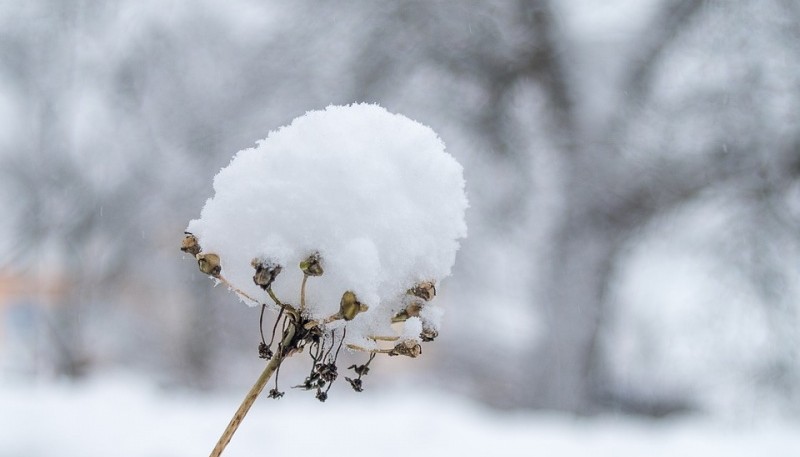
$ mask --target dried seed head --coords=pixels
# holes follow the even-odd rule
[[[195,256],[201,252],[201,248],[196,237],[192,234],[188,232],[185,232],[185,235],[182,241],[181,251],[188,253]]]
[[[216,277],[220,276],[221,270],[221,265],[219,256],[217,254],[209,253],[198,253],[196,257],[200,271],[211,276]]]
[[[359,375],[359,377],[367,375],[369,372],[369,368],[368,364],[360,365],[355,365],[355,364],[348,367],[348,369],[352,369],[356,372],[355,373]]]
[[[408,294],[415,296],[424,300],[429,301],[433,299],[436,295],[436,291],[434,282],[430,281],[426,281],[416,285],[412,288],[407,291]]]
[[[332,382],[336,380],[338,376],[338,370],[337,366],[333,363],[327,363],[325,364],[318,364],[316,368],[317,373],[319,374],[320,378],[328,382]]]
[[[415,358],[422,354],[422,348],[416,341],[412,340],[406,340],[396,345],[388,355],[393,356],[401,355],[410,357]]]
[[[392,323],[404,322],[411,317],[418,317],[422,308],[423,304],[419,302],[414,302],[409,305],[403,310],[396,314],[392,319]]]
[[[321,263],[321,259],[319,253],[315,253],[303,261],[299,265],[301,269],[306,275],[313,276],[320,276],[324,273]]]
[[[423,329],[421,333],[420,332],[420,337],[423,342],[427,342],[434,341],[435,338],[438,337],[438,331],[435,329],[428,327],[423,326]]]
[[[256,269],[253,279],[254,283],[259,286],[264,290],[269,289],[276,278],[283,268],[279,265],[256,258],[251,261],[251,265]]]
[[[363,392],[363,383],[361,379],[360,378],[352,379],[348,377],[345,377],[346,381],[348,381],[353,389],[357,392]]]
[[[284,396],[284,392],[279,391],[275,388],[274,388],[270,390],[268,394],[268,398],[274,399],[278,399]]]
[[[307,390],[305,391],[311,390],[318,387],[317,385],[318,375],[313,375],[306,378],[303,383],[299,385],[293,386],[293,388]]]
[[[355,318],[357,314],[368,310],[368,306],[359,302],[355,294],[351,291],[346,291],[343,295],[340,304],[340,314],[344,320],[349,321]]]
[[[261,342],[260,344],[259,342],[258,350],[259,358],[270,360],[273,356],[274,354],[273,352],[267,344],[263,342]]]

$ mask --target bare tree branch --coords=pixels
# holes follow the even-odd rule
[[[612,116],[608,125],[606,139],[609,144],[613,144],[615,139],[622,137],[630,122],[639,112],[639,108],[647,97],[658,71],[658,65],[663,56],[670,48],[679,36],[682,29],[700,12],[706,0],[681,0],[673,1],[667,0],[651,22],[651,26],[646,28],[645,35],[638,42],[637,53],[631,60],[631,65],[627,75],[623,77],[621,88],[624,92],[621,105]]]
[[[652,27],[647,27],[647,35],[640,42],[638,56],[634,57],[633,65],[623,86],[628,104],[640,102],[646,95],[657,69],[659,61],[686,25],[701,9],[706,0],[681,0],[677,1],[665,1],[661,11],[654,18]]]
[[[571,86],[571,77],[563,60],[565,40],[558,28],[552,6],[549,0],[534,2],[519,1],[520,15],[532,33],[532,49],[520,62],[518,72],[519,76],[533,75],[545,88],[552,114],[554,127],[558,135],[566,144],[561,145],[569,152],[575,154],[577,147],[576,139],[578,135],[576,124],[574,90]]]

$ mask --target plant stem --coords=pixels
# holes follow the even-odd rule
[[[272,375],[280,364],[281,360],[280,356],[275,356],[269,361],[264,370],[248,393],[244,400],[236,412],[217,443],[210,456],[213,457],[219,457],[231,439],[233,435],[248,412],[252,405],[263,389]]]
[[[266,290],[268,294],[272,299],[279,307],[283,307],[284,305],[277,297],[274,293],[271,288],[266,288]]]
[[[261,304],[260,302],[232,284],[223,276],[220,274],[214,277],[224,284],[238,295],[256,304]]]
[[[209,457],[219,457],[226,447],[251,407],[264,388],[274,372],[278,369],[284,358],[290,356],[290,352],[284,354],[286,346],[291,343],[295,333],[295,322],[292,321],[283,336],[282,344],[273,358],[269,361],[264,370],[246,396],[218,441]]]
[[[305,290],[308,277],[308,274],[304,274],[304,276],[301,284],[300,299],[300,307],[299,311],[302,313],[305,309]]]

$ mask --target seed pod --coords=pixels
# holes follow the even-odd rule
[[[221,271],[221,265],[219,256],[217,254],[209,253],[198,253],[196,257],[200,271],[204,273],[214,277],[218,277]]]
[[[401,355],[410,357],[415,358],[422,354],[422,348],[416,341],[412,340],[407,340],[397,344],[389,353],[390,356],[394,356]]]
[[[412,288],[407,291],[408,294],[413,295],[426,301],[430,301],[435,297],[436,293],[435,284],[431,281],[426,281],[416,285]]]
[[[256,258],[251,261],[251,265],[255,268],[256,271],[253,277],[254,283],[265,290],[270,288],[275,279],[282,270],[282,266],[264,261]]]
[[[188,232],[185,232],[185,235],[182,241],[181,251],[188,253],[195,256],[201,252],[201,248],[196,237],[192,234]]]
[[[354,391],[359,392],[363,392],[363,383],[361,379],[359,378],[352,379],[348,377],[344,378],[349,382]]]
[[[423,304],[419,302],[413,302],[404,309],[395,315],[392,319],[392,323],[404,322],[411,317],[415,317],[419,316]]]
[[[368,311],[368,306],[359,302],[355,294],[351,291],[346,291],[343,295],[340,304],[340,314],[344,320],[349,321],[355,318],[358,313]]]
[[[438,332],[437,330],[430,327],[427,327],[423,326],[423,329],[421,333],[420,332],[420,337],[423,342],[427,342],[434,341],[435,338],[438,337]]]
[[[320,276],[324,273],[321,263],[321,259],[318,253],[316,253],[303,260],[299,265],[301,269],[306,275],[313,276]]]

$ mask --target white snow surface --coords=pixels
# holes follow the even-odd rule
[[[303,274],[297,265],[315,252],[321,255],[324,275],[309,278],[306,293],[306,307],[313,318],[322,318],[336,313],[343,293],[350,290],[370,309],[348,324],[348,341],[387,330],[391,314],[402,308],[405,291],[424,280],[437,282],[450,274],[461,239],[467,235],[464,214],[467,207],[462,169],[432,129],[374,104],[355,104],[347,106],[331,106],[319,111],[311,111],[270,134],[255,147],[238,152],[227,167],[223,168],[214,179],[214,195],[203,207],[200,218],[190,222],[187,230],[197,237],[204,251],[220,255],[223,277],[251,296],[267,302],[266,294],[253,283],[252,258],[282,265],[283,270],[271,287],[282,301],[298,305]]]
[[[537,455],[559,457],[675,457],[794,457],[800,454],[800,436],[795,422],[765,421],[722,422],[700,417],[650,422],[612,416],[578,419],[563,415],[539,413],[502,414],[449,394],[411,387],[393,391],[356,393],[343,391],[322,404],[310,396],[296,396],[289,401],[259,398],[224,452],[225,457],[264,455],[273,456],[311,455],[365,457]],[[0,382],[0,456],[17,457],[174,457],[208,455],[243,397],[244,392],[217,395],[161,390],[137,377],[103,376],[83,385]]]

